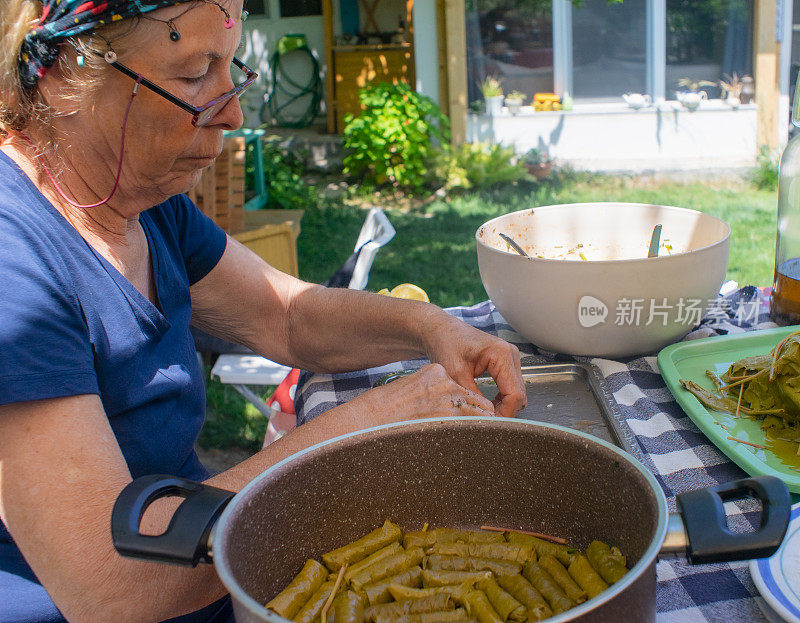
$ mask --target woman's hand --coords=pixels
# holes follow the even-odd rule
[[[474,328],[451,316],[444,314],[440,319],[441,325],[426,332],[426,354],[432,362],[439,363],[449,375],[461,386],[475,392],[479,391],[474,379],[487,371],[498,385],[498,392],[493,401],[497,416],[513,417],[526,405],[526,395],[524,382],[522,378],[519,351],[517,347],[501,339]]]
[[[368,391],[333,411],[346,407],[349,412],[347,417],[352,419],[356,428],[431,417],[466,416],[494,416],[493,404],[479,392],[469,390],[454,381],[440,364],[430,364],[420,368],[417,372],[400,378],[385,385]]]

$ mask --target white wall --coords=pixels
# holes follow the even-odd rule
[[[635,111],[622,104],[583,105],[570,112],[531,112],[516,117],[506,114],[502,116],[469,115],[467,123],[467,142],[487,141],[513,145],[519,154],[533,147],[544,148],[560,162],[569,164],[579,169],[601,171],[695,170],[737,168],[755,165],[756,151],[757,108],[753,104],[733,110],[718,100],[703,102],[700,109],[690,113],[675,102],[665,102],[658,107]]]

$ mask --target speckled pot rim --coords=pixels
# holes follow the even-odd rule
[[[681,253],[676,253],[669,255],[661,255],[651,258],[636,258],[613,260],[589,260],[585,263],[595,265],[621,265],[644,261],[645,260],[650,264],[657,262],[661,263],[673,261],[677,258],[689,256],[723,244],[730,239],[731,227],[727,222],[712,215],[688,208],[655,204],[628,202],[581,202],[575,203],[544,206],[538,206],[534,208],[527,208],[496,217],[479,226],[475,234],[476,243],[491,252],[503,256],[510,256],[522,261],[530,261],[564,265],[569,264],[584,263],[566,259],[530,257],[524,258],[514,251],[504,251],[489,245],[480,238],[481,231],[485,228],[511,216],[530,210],[537,212],[566,208],[593,205],[627,207],[636,206],[645,208],[650,207],[664,208],[678,212],[683,212],[700,215],[723,224],[727,230],[724,236],[711,244]]]
[[[439,424],[451,421],[483,421],[491,424],[504,422],[536,428],[557,430],[605,447],[635,467],[648,483],[653,491],[658,505],[658,521],[655,533],[645,553],[625,577],[598,596],[568,611],[547,619],[549,623],[560,623],[578,618],[616,597],[630,586],[655,562],[666,534],[667,514],[666,498],[659,484],[650,472],[636,459],[616,446],[597,437],[558,425],[512,418],[466,416],[458,417],[420,419],[388,424],[361,430],[324,441],[297,452],[267,469],[248,483],[228,504],[211,532],[209,549],[212,553],[216,572],[234,600],[270,623],[292,623],[267,609],[243,590],[230,572],[225,550],[214,553],[214,545],[220,535],[225,532],[228,524],[240,503],[252,491],[260,488],[260,483],[288,463],[323,447],[349,439],[383,430],[404,427],[417,427],[427,424]],[[653,595],[653,606],[655,609],[655,595]]]

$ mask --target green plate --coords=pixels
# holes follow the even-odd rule
[[[708,369],[720,374],[724,373],[732,363],[741,358],[765,353],[771,350],[787,335],[800,330],[800,326],[791,326],[676,343],[663,349],[658,356],[659,370],[667,386],[688,416],[719,449],[750,475],[770,475],[782,478],[791,492],[800,493],[800,469],[795,469],[780,457],[796,452],[797,444],[766,439],[758,421],[743,417],[739,418],[707,409],[688,391],[681,387],[679,379],[692,380],[710,391],[715,387],[705,373]],[[753,447],[727,438],[729,437],[766,447],[766,449]],[[800,465],[800,458],[796,458],[794,465]]]

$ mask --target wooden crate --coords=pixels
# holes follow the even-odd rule
[[[213,165],[205,170],[198,185],[187,194],[199,209],[229,234],[234,234],[244,230],[245,164],[245,137],[231,137],[225,139],[222,152]]]
[[[232,236],[253,251],[271,265],[281,271],[298,277],[298,266],[296,242],[292,226],[288,222],[278,224],[266,224],[256,229],[235,234]]]

